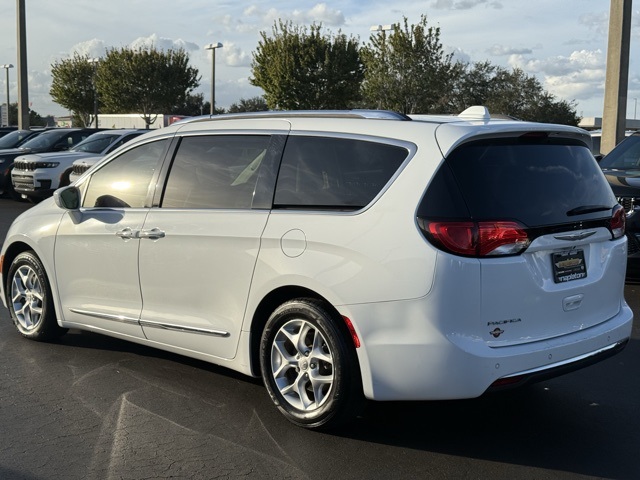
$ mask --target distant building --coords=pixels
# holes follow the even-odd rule
[[[583,117],[577,126],[587,130],[602,130],[602,117]],[[625,130],[630,131],[635,131],[640,130],[640,120],[634,119],[626,119]]]

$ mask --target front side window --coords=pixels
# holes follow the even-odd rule
[[[251,208],[261,165],[265,157],[271,137],[266,135],[214,135],[187,137],[182,139],[175,156],[169,175],[161,206],[165,208],[213,208],[224,209]]]
[[[308,208],[357,210],[369,204],[388,182],[408,156],[408,149],[398,146],[356,139],[318,137],[292,136],[287,141],[276,188],[274,206],[281,208]]]
[[[88,183],[82,207],[143,208],[145,204],[151,183],[155,173],[159,167],[165,152],[168,140],[167,139],[147,143],[131,149],[125,152],[106,164],[92,175]]]

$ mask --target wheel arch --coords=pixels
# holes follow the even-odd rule
[[[5,296],[5,300],[8,293],[8,273],[12,263],[17,256],[26,251],[33,250],[33,249],[29,244],[22,242],[13,242],[7,249],[4,254],[2,264],[2,269],[3,289]]]
[[[277,288],[266,295],[259,304],[253,315],[250,330],[250,364],[251,374],[257,377],[261,376],[260,365],[260,344],[263,331],[267,321],[277,307],[288,301],[301,298],[316,300],[322,302],[325,307],[332,313],[335,319],[339,319],[343,317],[334,306],[324,297],[318,293],[305,287],[291,285]],[[346,323],[342,321],[336,321],[337,326],[342,333],[348,339],[348,343],[355,349],[349,332]]]

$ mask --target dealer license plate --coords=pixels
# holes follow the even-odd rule
[[[587,277],[587,270],[583,250],[579,249],[569,251],[556,253],[552,253],[552,262],[554,278],[555,283],[562,283]]]

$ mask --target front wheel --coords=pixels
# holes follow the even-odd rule
[[[331,313],[324,303],[310,299],[298,299],[283,304],[274,311],[267,322],[261,339],[260,354],[261,369],[265,385],[273,401],[288,420],[297,425],[313,429],[327,429],[336,427],[354,417],[361,404],[362,398],[361,383],[355,349],[348,341],[350,337],[338,326],[342,319]]]
[[[51,340],[58,337],[68,331],[58,326],[55,316],[51,290],[43,265],[35,253],[28,251],[20,254],[13,260],[8,273],[7,288],[8,304],[11,317],[18,331],[24,336],[31,339],[41,341]]]

